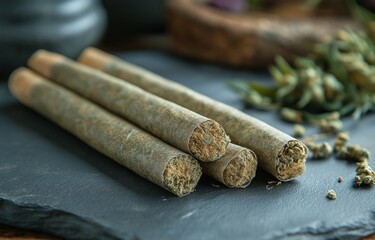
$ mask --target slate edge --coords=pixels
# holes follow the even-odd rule
[[[129,239],[139,239],[141,238],[130,233],[126,234],[115,232],[109,227],[101,224],[91,219],[82,217],[66,211],[54,209],[50,206],[24,204],[2,198],[0,198],[0,223],[22,228],[36,230],[70,239],[106,239],[110,240]],[[330,224],[322,221],[318,221],[301,227],[279,232],[274,232],[267,235],[263,238],[267,240],[278,239],[315,239],[359,239],[375,233],[375,209],[341,222],[337,222]]]
[[[2,198],[0,198],[0,223],[3,224],[26,229],[35,230],[69,239],[104,239],[108,240],[135,239],[131,236],[117,233],[108,227],[91,219],[76,215],[72,213],[54,208],[50,206],[45,206],[34,204],[25,204]]]
[[[272,240],[276,239],[281,240],[295,240],[299,239],[304,240],[315,239],[313,240],[324,239],[361,239],[375,233],[375,209],[369,211],[345,220],[343,221],[331,223],[327,223],[323,221],[317,221],[307,225],[292,229],[288,229],[284,231],[274,232],[267,235],[262,239],[266,240]]]

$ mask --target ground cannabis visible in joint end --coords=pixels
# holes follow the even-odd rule
[[[307,157],[308,151],[307,147],[301,142],[297,140],[290,140],[284,147],[283,151],[279,154],[278,159],[278,163],[276,167],[277,173],[277,178],[282,181],[288,181],[293,179],[303,174],[305,170],[305,162]]]
[[[207,120],[195,128],[189,140],[189,149],[191,154],[196,158],[202,161],[207,162],[214,161],[218,159],[224,155],[226,151],[227,147],[230,142],[230,138],[220,124],[212,120]]]
[[[227,186],[232,187],[244,187],[248,185],[248,184],[253,178],[255,176],[257,163],[257,159],[254,153],[246,149],[240,153],[239,153],[237,157],[232,160],[228,165],[224,171],[223,176],[224,181]]]
[[[201,169],[198,163],[194,158],[181,155],[179,155],[170,160],[164,172],[164,186],[168,189],[175,194],[180,197],[193,192],[202,174]]]

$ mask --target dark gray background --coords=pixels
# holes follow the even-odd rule
[[[354,189],[355,164],[346,161],[333,159],[325,160],[308,160],[306,174],[297,180],[279,185],[269,190],[266,189],[267,182],[275,179],[259,169],[252,184],[245,189],[229,189],[221,185],[218,189],[210,184],[219,184],[208,177],[203,177],[194,193],[182,198],[178,198],[98,153],[70,134],[35,112],[19,104],[10,94],[4,80],[0,88],[0,223],[50,232],[68,238],[125,239],[252,239],[267,238],[324,239],[328,238],[355,239],[375,232],[375,190],[371,188]],[[125,54],[122,57],[173,80],[180,82],[200,92],[238,108],[243,109],[243,104],[227,87],[225,81],[236,79],[253,79],[270,83],[268,75],[231,70],[184,60],[157,52],[144,51]],[[346,127],[352,131],[352,143],[358,143],[374,152],[375,148],[374,138],[375,134],[374,124],[375,115],[368,115],[359,124],[346,119]],[[245,111],[290,134],[292,133],[292,125],[280,121],[276,113],[245,110]],[[326,198],[326,194],[329,189],[334,189],[337,193],[338,199],[332,202]],[[344,177],[344,182],[340,184],[336,181],[339,176]],[[315,132],[310,128],[309,133]]]

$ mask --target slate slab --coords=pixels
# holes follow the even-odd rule
[[[228,189],[207,176],[202,179],[195,192],[186,197],[180,198],[174,196],[130,171],[90,148],[73,136],[35,112],[19,104],[10,94],[4,81],[0,85],[0,223],[48,232],[67,238],[82,239],[273,239],[324,239],[328,238],[357,239],[375,232],[375,188],[355,189],[352,182],[355,174],[355,166],[351,163],[334,159],[317,161],[308,159],[306,174],[297,180],[266,189],[267,182],[275,179],[261,170],[257,171],[257,176],[251,185],[245,189]],[[293,126],[279,120],[276,113],[262,112],[246,109],[234,94],[228,90],[225,80],[241,78],[256,79],[269,84],[270,80],[266,74],[231,70],[181,59],[159,52],[143,51],[120,55],[125,59],[142,66],[249,113],[291,134]],[[375,115],[368,115],[358,124],[347,119],[346,127],[352,131],[352,142],[361,144],[375,153]],[[329,188],[337,191],[338,199],[332,202],[325,197]],[[341,184],[336,181],[340,175],[345,179]],[[315,131],[309,128],[309,134]],[[215,188],[212,184],[221,186]]]

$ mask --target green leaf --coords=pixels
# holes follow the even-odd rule
[[[348,0],[349,6],[354,16],[361,22],[366,25],[370,22],[375,20],[375,15],[371,12],[365,8],[358,4],[356,0]]]
[[[276,88],[268,87],[265,86],[257,83],[249,83],[250,87],[255,91],[259,93],[260,95],[271,98],[271,99],[275,99],[276,92]]]
[[[242,100],[250,106],[262,110],[273,110],[278,109],[280,105],[276,103],[273,103],[274,96],[275,94],[275,90],[262,85],[245,81],[232,81],[228,83],[229,87],[233,90],[240,96]]]
[[[276,56],[275,61],[277,66],[281,71],[284,74],[295,74],[295,70],[290,66],[284,58],[280,56]]]
[[[277,67],[273,66],[272,65],[269,69],[269,71],[271,75],[278,85],[280,85],[282,81],[284,75],[283,74]]]
[[[276,94],[276,100],[283,101],[284,101],[285,97],[292,93],[293,90],[295,89],[296,85],[287,85],[287,86],[277,89]]]
[[[311,89],[307,89],[304,93],[301,98],[297,103],[297,107],[301,109],[305,107],[305,106],[309,104],[312,99],[313,95],[313,91],[312,93]]]
[[[341,116],[344,116],[350,113],[351,112],[355,109],[355,105],[353,103],[349,103],[349,104],[343,106],[339,111]]]
[[[342,106],[342,102],[340,101],[337,101],[333,102],[325,102],[323,105],[324,110],[329,111],[338,111],[340,110]]]

